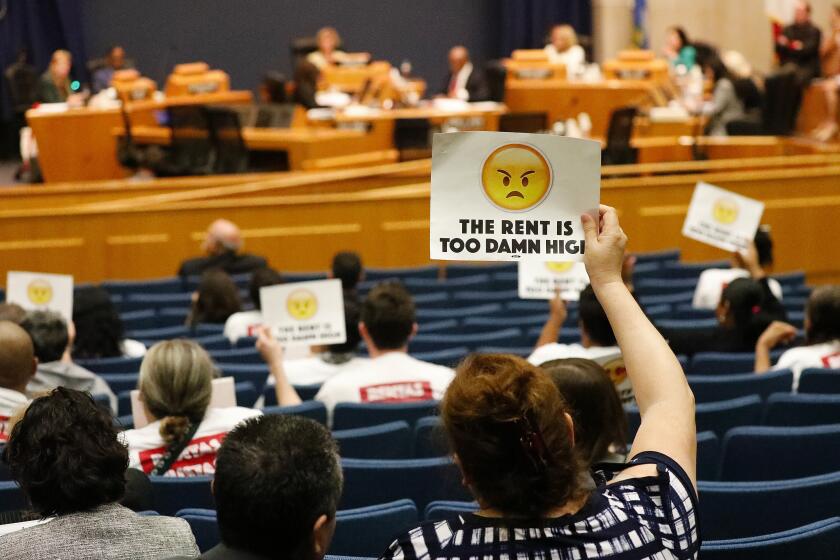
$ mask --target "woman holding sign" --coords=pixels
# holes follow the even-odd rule
[[[569,408],[548,375],[518,357],[503,355],[477,355],[467,359],[460,367],[441,404],[442,422],[465,482],[479,503],[479,512],[424,526],[399,536],[381,558],[470,558],[555,557],[640,559],[653,557],[696,558],[701,544],[697,525],[696,446],[693,396],[674,353],[645,316],[620,277],[626,239],[613,208],[601,207],[599,221],[587,215],[583,219],[586,241],[585,263],[592,285],[612,325],[623,354],[643,418],[629,454],[630,461],[604,486],[592,487],[586,483],[586,469],[574,443],[574,427]]]

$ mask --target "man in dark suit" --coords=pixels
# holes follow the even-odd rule
[[[801,0],[796,3],[794,22],[784,28],[776,41],[776,50],[781,68],[794,72],[800,85],[804,87],[812,80],[821,76],[820,48],[821,40],[821,30],[811,22],[811,6],[807,0]]]
[[[489,90],[483,73],[474,67],[470,60],[469,53],[465,46],[458,45],[451,49],[448,56],[450,72],[447,76],[446,81],[440,92],[443,95],[450,98],[473,102],[478,101],[486,101],[489,97]]]
[[[227,220],[220,219],[213,222],[209,227],[202,247],[208,256],[189,259],[181,264],[178,274],[182,277],[199,276],[206,270],[212,268],[220,268],[229,274],[237,274],[250,273],[257,269],[266,267],[267,263],[265,258],[240,252],[242,241],[240,230],[235,224]]]

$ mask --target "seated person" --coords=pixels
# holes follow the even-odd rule
[[[50,311],[35,311],[28,313],[21,325],[31,337],[38,362],[36,374],[27,385],[27,393],[32,396],[57,387],[65,387],[98,395],[106,395],[110,400],[112,409],[116,410],[117,400],[107,383],[98,375],[72,362],[70,351],[73,345],[73,338],[66,322],[58,313]]]
[[[582,459],[590,466],[602,462],[625,462],[627,451],[627,435],[628,431],[627,418],[614,384],[605,369],[594,361],[581,358],[569,358],[549,361],[539,366],[549,374],[570,409],[575,429],[575,446]]]
[[[124,47],[117,45],[113,45],[109,50],[105,60],[106,64],[94,72],[92,78],[92,87],[93,93],[97,93],[111,86],[111,82],[115,72],[130,67],[126,65]]]
[[[261,268],[253,272],[249,286],[249,296],[256,309],[248,311],[239,311],[234,313],[225,321],[224,334],[233,345],[240,337],[255,337],[259,329],[263,324],[263,319],[261,308],[260,288],[266,287],[284,283],[282,277],[277,271],[270,268]]]
[[[772,238],[765,229],[759,228],[751,245],[744,254],[737,252],[733,253],[731,257],[732,268],[726,269],[708,269],[703,271],[699,277],[692,302],[692,306],[696,309],[714,309],[718,306],[723,289],[731,282],[737,278],[752,278],[758,281],[766,281],[770,290],[775,298],[780,301],[783,299],[782,286],[774,279],[766,277],[772,272],[774,263]]]
[[[749,278],[736,278],[723,289],[720,301],[715,311],[718,325],[710,328],[661,328],[660,330],[676,354],[692,355],[701,352],[753,352],[760,335],[774,320],[784,320],[786,316],[785,310],[772,293],[765,279],[759,281]]]
[[[576,76],[582,72],[586,63],[584,50],[578,43],[577,36],[573,27],[567,24],[558,24],[551,28],[549,44],[545,46],[545,51],[548,56],[550,62],[565,64],[567,76]]]
[[[0,442],[4,442],[8,439],[9,431],[9,420],[29,402],[26,393],[26,386],[35,374],[37,367],[37,361],[35,357],[33,343],[26,331],[12,321],[0,320]]]
[[[42,103],[59,103],[66,102],[72,105],[81,105],[83,101],[83,95],[72,92],[70,72],[72,67],[72,54],[66,50],[57,50],[52,55],[48,69],[41,76],[38,83],[38,101]]]
[[[693,396],[678,361],[620,279],[625,240],[613,208],[601,207],[602,225],[588,215],[583,220],[586,239],[586,264],[591,283],[609,318],[621,347],[642,413],[641,424],[631,448],[630,459],[606,485],[592,487],[575,444],[574,421],[569,407],[546,373],[518,357],[495,354],[469,356],[460,366],[441,404],[441,420],[466,485],[479,504],[479,511],[436,522],[427,522],[398,536],[380,558],[423,558],[444,559],[524,557],[533,558],[696,558],[700,548],[696,484],[696,438]]]
[[[324,403],[330,413],[336,404],[343,402],[362,403],[387,402],[401,402],[440,399],[453,376],[452,369],[419,360],[408,355],[409,340],[417,331],[414,303],[408,291],[398,282],[384,282],[374,287],[369,293],[362,306],[359,332],[367,347],[371,360],[354,368],[346,370],[327,379],[315,398]]]
[[[262,355],[271,368],[273,363],[279,359],[288,381],[294,385],[305,385],[322,384],[328,379],[342,372],[366,366],[370,361],[366,358],[360,358],[357,354],[361,339],[358,328],[360,317],[360,305],[353,300],[345,299],[344,304],[346,339],[344,343],[328,345],[313,356],[296,359],[283,359],[283,355]],[[267,382],[270,386],[275,383],[275,376],[272,370]]]
[[[798,0],[795,5],[794,22],[783,29],[776,39],[775,49],[781,70],[794,72],[801,87],[807,86],[809,82],[821,75],[820,59],[821,31],[811,20],[811,6],[809,0]]]
[[[193,341],[182,339],[160,342],[151,347],[144,358],[140,368],[138,387],[146,413],[152,421],[144,427],[122,432],[129,451],[129,466],[141,470],[147,474],[184,477],[212,474],[214,470],[216,451],[225,434],[245,419],[260,415],[260,411],[243,407],[209,408],[213,379],[216,373],[215,366],[206,351]]]
[[[318,90],[318,82],[320,78],[320,71],[317,66],[305,60],[298,63],[295,69],[293,80],[294,82],[294,91],[292,101],[308,110],[320,107],[316,98]]]
[[[120,316],[111,300],[110,294],[101,287],[90,286],[76,289],[74,293],[73,306],[73,323],[75,327],[75,335],[72,351],[73,358],[84,359],[119,357],[142,357],[147,350],[142,342],[124,338],[124,327]]]
[[[825,120],[814,130],[813,135],[820,141],[827,142],[836,136],[840,128],[837,123],[840,118],[840,103],[838,103],[838,93],[840,93],[840,4],[835,4],[832,10],[831,21],[831,29],[824,39],[820,51],[822,63],[822,73],[825,78],[820,84],[823,92],[826,104],[826,111]]]
[[[696,61],[697,52],[695,48],[691,43],[685,30],[679,26],[673,26],[668,29],[666,37],[666,44],[664,48],[664,54],[674,69],[681,66],[689,70],[695,65]]]
[[[560,330],[567,317],[567,312],[563,300],[558,297],[551,301],[549,318],[544,326],[534,351],[528,359],[531,364],[538,366],[550,361],[568,358],[584,358],[596,361],[608,370],[623,403],[633,402],[633,394],[616,341],[615,335],[605,312],[590,285],[580,293],[579,310],[579,326],[581,334],[581,344],[561,344],[557,342]]]
[[[480,70],[476,69],[470,60],[469,51],[461,44],[450,49],[448,57],[449,71],[445,83],[439,93],[446,97],[470,102],[485,101],[489,98],[489,89],[485,78]]]
[[[193,327],[203,323],[216,324],[224,324],[234,314],[239,312],[242,306],[237,286],[226,272],[220,269],[208,269],[202,275],[197,289],[192,296],[192,307],[186,321],[188,326]]]
[[[268,415],[246,421],[230,432],[219,449],[213,488],[221,543],[200,557],[204,559],[250,559],[255,560],[281,558],[322,560],[329,546],[335,527],[335,516],[343,485],[337,446],[327,429],[313,420],[291,415]]]
[[[361,257],[358,253],[350,251],[342,251],[335,255],[332,262],[329,278],[337,279],[341,280],[342,286],[345,296],[354,299],[358,299],[357,288],[358,283],[362,281],[365,275]]]
[[[189,525],[185,520],[161,516],[140,516],[118,503],[126,491],[126,471],[128,452],[119,438],[111,416],[94,402],[89,395],[71,389],[59,388],[34,400],[14,427],[3,455],[13,477],[18,483],[36,511],[46,522],[0,537],[0,549],[5,560],[28,560],[38,558],[72,558],[76,560],[154,560],[174,554],[193,556],[199,552]]]
[[[806,306],[804,326],[805,334],[805,345],[797,348],[792,348],[783,353],[776,364],[772,369],[791,369],[794,374],[794,390],[796,390],[802,370],[809,368],[825,368],[840,369],[840,285],[817,287],[810,297]],[[761,373],[771,369],[770,351],[779,344],[791,341],[797,334],[796,327],[782,322],[774,322],[764,332],[758,340],[755,348],[756,354],[755,371]]]
[[[347,53],[339,49],[342,40],[334,27],[322,27],[316,34],[317,49],[307,55],[306,61],[320,70],[329,65],[336,65],[356,63],[357,64],[364,64],[368,62],[370,58],[369,53]]]
[[[215,221],[209,226],[202,248],[207,256],[190,259],[183,262],[179,268],[178,275],[184,278],[191,276],[198,276],[207,269],[214,268],[220,268],[229,274],[239,274],[248,273],[267,266],[266,260],[261,257],[240,252],[243,244],[239,228],[233,223],[227,220],[221,219]]]
[[[713,84],[712,98],[703,111],[709,119],[706,128],[706,134],[710,136],[727,136],[726,126],[729,122],[746,119],[747,115],[744,100],[740,97],[735,85],[735,79],[719,57],[714,56],[703,64],[705,79]]]

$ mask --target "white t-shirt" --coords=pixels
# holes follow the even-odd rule
[[[567,76],[573,76],[578,75],[585,63],[585,50],[579,45],[573,45],[564,52],[560,52],[551,44],[547,44],[544,50],[547,54],[550,62],[555,63],[560,63],[565,64]]]
[[[263,324],[263,319],[261,311],[256,310],[244,311],[235,313],[230,316],[225,323],[223,333],[226,338],[233,344],[240,338],[258,335],[257,331]]]
[[[748,270],[737,268],[730,269],[708,269],[702,272],[698,280],[693,299],[692,306],[697,309],[715,309],[719,303],[723,289],[734,280],[740,278],[750,278]],[[771,277],[768,281],[769,289],[780,302],[783,296],[781,285]]]
[[[143,343],[139,341],[131,339],[124,339],[121,344],[123,356],[128,357],[141,357],[145,356],[147,349]]]
[[[579,344],[569,344],[551,343],[537,348],[527,360],[532,364],[538,366],[553,360],[573,358],[582,358],[591,360],[602,366],[609,375],[615,386],[622,403],[626,404],[635,402],[633,390],[624,363],[620,348],[616,346],[608,347],[592,347],[586,348]]]
[[[27,404],[29,400],[24,394],[10,389],[0,388],[0,442],[8,441],[9,432],[7,425],[9,420],[19,409]]]
[[[183,477],[214,474],[216,454],[226,434],[240,423],[248,419],[263,414],[258,410],[241,407],[209,408],[195,435],[164,476]],[[164,455],[166,447],[159,433],[160,421],[155,421],[142,428],[124,431],[122,435],[129,448],[129,467],[141,470],[147,474],[151,473],[155,465]]]
[[[356,403],[391,403],[430,400],[440,400],[455,375],[452,369],[418,360],[403,352],[393,351],[370,360],[356,368],[346,370],[328,379],[322,386],[315,399],[324,403],[331,414],[336,404],[345,402]]]
[[[322,384],[328,379],[340,373],[362,367],[362,368],[371,362],[368,358],[355,357],[346,362],[338,364],[324,361],[321,356],[313,356],[308,358],[287,360],[283,362],[284,371],[289,382],[293,385],[307,385]],[[272,386],[275,382],[274,377],[269,375],[267,383]]]
[[[794,375],[793,390],[797,391],[800,375],[803,370],[809,368],[829,368],[833,369],[840,368],[840,339],[835,341],[790,349],[782,354],[773,369],[791,369]]]

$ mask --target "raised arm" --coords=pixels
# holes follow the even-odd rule
[[[682,467],[696,486],[696,435],[694,398],[678,360],[667,343],[647,318],[622,280],[621,271],[627,237],[621,229],[615,209],[601,205],[598,221],[586,214],[582,218],[586,242],[585,264],[595,293],[606,313],[617,339],[642,417],[640,427],[633,442],[629,458],[643,451],[657,451],[670,457]],[[627,468],[615,480],[652,474],[653,467],[649,465]]]
[[[275,381],[275,388],[278,405],[283,406],[289,406],[299,404],[302,402],[294,387],[290,384],[285,374],[283,363],[283,348],[272,335],[268,327],[261,327],[257,335],[256,347],[259,351],[263,359],[267,363],[271,375]]]

